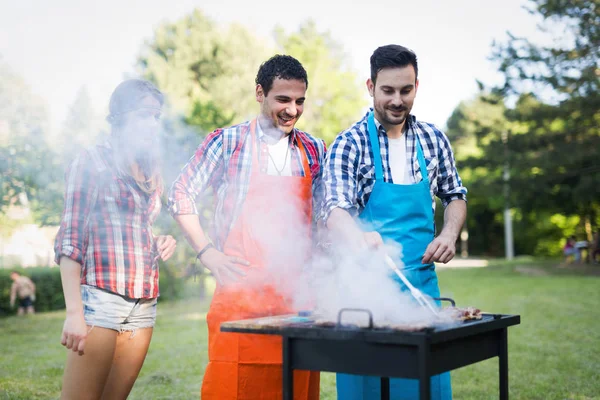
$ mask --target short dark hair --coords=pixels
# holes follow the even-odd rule
[[[378,47],[373,53],[370,59],[371,76],[371,80],[375,83],[378,72],[383,68],[394,67],[405,67],[409,65],[413,65],[415,72],[415,77],[418,78],[418,73],[417,56],[413,51],[403,46],[391,44],[389,45]]]
[[[266,96],[271,89],[274,81],[277,78],[288,80],[296,80],[303,81],[308,88],[307,72],[299,61],[293,57],[288,55],[283,55],[277,54],[261,64],[255,80],[256,84],[260,84]]]

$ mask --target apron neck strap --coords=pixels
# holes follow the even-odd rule
[[[415,131],[415,143],[417,150],[417,156],[420,172],[421,172],[422,180],[423,181],[429,186],[429,179],[425,160],[421,144],[418,136]]]
[[[372,110],[368,116],[368,128],[369,138],[373,152],[373,160],[375,167],[375,177],[376,181],[383,181],[383,172],[381,154],[379,143],[378,131],[374,119],[374,114]]]
[[[368,128],[369,138],[373,152],[373,160],[375,168],[375,179],[378,181],[383,181],[383,171],[378,132],[375,122],[373,110],[368,114]],[[417,134],[415,133],[415,143],[417,150],[417,158],[423,181],[429,183],[425,160],[421,144]]]
[[[300,152],[300,156],[303,168],[304,173],[304,177],[312,178],[309,164],[306,149],[304,145],[300,140],[298,134],[294,134],[294,143],[298,148]],[[258,122],[256,118],[251,121],[249,130],[251,135],[252,143],[251,141],[252,151],[252,157],[254,165],[259,165],[258,155],[259,151],[259,144],[257,139],[256,130]],[[288,142],[288,146],[292,146],[292,144]],[[290,160],[294,156],[290,155]],[[291,136],[294,133],[290,133]]]

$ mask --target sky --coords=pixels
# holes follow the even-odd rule
[[[477,93],[476,79],[490,85],[501,81],[496,67],[489,59],[493,40],[506,41],[506,31],[536,40],[538,20],[522,8],[530,2],[519,0],[488,1],[480,0],[411,0],[373,0],[366,2],[307,0],[300,2],[233,0],[208,1],[204,0],[105,0],[98,2],[75,0],[0,0],[0,61],[7,64],[28,83],[32,91],[46,102],[50,115],[51,131],[60,129],[79,89],[84,86],[88,89],[95,111],[105,116],[110,93],[123,78],[134,74],[134,63],[143,43],[152,37],[154,29],[162,23],[175,21],[197,7],[218,23],[243,23],[267,41],[276,25],[283,26],[288,33],[310,17],[321,31],[328,31],[335,40],[342,44],[361,81],[369,77],[369,57],[376,47],[390,43],[401,44],[414,50],[418,56],[420,85],[413,111],[417,118],[444,127],[447,119],[460,101],[469,99]]]

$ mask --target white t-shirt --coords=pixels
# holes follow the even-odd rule
[[[257,129],[260,135],[265,135],[264,139],[267,144],[268,153],[263,155],[267,157],[267,175],[278,176],[292,176],[291,159],[291,153],[294,149],[288,149],[290,135],[284,135],[283,132],[278,132],[282,136],[278,139],[265,133],[259,123],[257,123]]]
[[[403,134],[399,139],[392,139],[388,137],[389,153],[389,160],[392,177],[394,184],[413,184],[409,168],[407,168],[408,163],[406,151],[406,134]]]
[[[267,144],[268,152],[267,156],[268,158],[268,165],[267,174],[277,176],[292,176],[291,159],[291,153],[292,149],[289,149],[289,135],[282,137],[280,140],[273,144]]]

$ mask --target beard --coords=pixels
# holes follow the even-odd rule
[[[403,124],[406,120],[411,111],[411,107],[402,106],[400,107],[387,107],[375,106],[375,112],[376,110],[381,124],[390,126],[395,125],[399,125]],[[398,115],[393,115],[392,112],[393,112]]]

